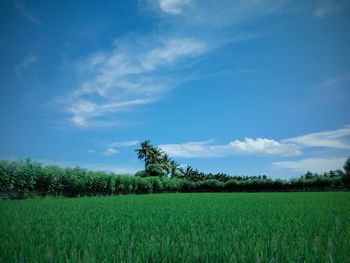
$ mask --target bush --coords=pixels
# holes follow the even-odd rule
[[[15,186],[14,185],[13,171],[14,169],[13,165],[11,162],[3,160],[1,160],[0,163],[0,191],[3,192],[9,192],[13,190]]]
[[[240,182],[236,180],[232,179],[228,181],[227,181],[224,186],[225,191],[239,191],[240,189]]]
[[[152,192],[157,193],[159,193],[163,191],[164,189],[163,181],[162,180],[160,177],[148,177],[147,180],[150,184],[152,188]]]
[[[168,179],[164,181],[164,191],[169,192],[176,192],[180,191],[182,187],[182,182],[184,182],[180,179],[172,178],[174,179]]]
[[[133,178],[134,184],[134,189],[135,193],[142,194],[146,194],[152,192],[152,184],[148,178],[136,177]]]
[[[135,173],[136,178],[137,177],[146,177],[146,171],[145,170],[141,170]]]
[[[205,192],[213,192],[217,191],[218,192],[223,190],[224,188],[224,183],[218,180],[214,179],[210,179],[202,181],[197,185],[197,189],[200,191]]]
[[[151,164],[146,167],[146,176],[151,176],[162,177],[166,177],[166,173],[163,169],[159,164]]]

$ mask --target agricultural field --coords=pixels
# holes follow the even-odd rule
[[[350,192],[319,192],[295,193],[194,193],[133,195],[98,197],[66,198],[38,198],[23,200],[0,200],[0,262],[349,262],[350,256]]]

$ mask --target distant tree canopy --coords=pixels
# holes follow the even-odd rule
[[[145,166],[145,172],[139,171],[138,176],[142,175],[149,176],[163,176],[170,175],[170,177],[174,177],[179,175],[177,172],[179,168],[179,164],[170,158],[170,156],[162,151],[162,150],[155,146],[151,145],[149,139],[140,143],[140,148],[135,150],[137,154],[138,159],[144,162]]]
[[[343,180],[345,185],[350,186],[350,156],[346,161],[343,167],[343,168],[345,172],[344,177],[343,175]]]
[[[343,167],[344,170],[346,175],[350,176],[350,157],[348,158],[347,159]]]
[[[268,178],[266,175],[250,176],[229,175],[224,173],[205,173],[193,168],[189,165],[182,167],[167,154],[157,147],[151,144],[149,140],[147,140],[140,143],[140,148],[135,150],[137,153],[138,159],[145,163],[145,170],[139,171],[135,175],[143,177],[154,176],[165,176],[170,175],[171,178],[178,178],[196,182],[208,180],[216,180],[224,182],[231,180],[241,181],[254,180],[267,180]],[[301,179],[310,180],[325,177],[342,177],[343,181],[350,184],[350,156],[344,165],[344,171],[340,170],[340,169],[319,174],[308,171],[299,178]],[[165,173],[161,172],[162,169]],[[348,177],[344,176],[348,174]]]

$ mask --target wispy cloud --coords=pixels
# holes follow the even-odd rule
[[[350,81],[350,74],[346,74],[344,75],[336,76],[328,79],[323,82],[318,87],[324,91],[329,90],[336,88],[345,84],[348,84]]]
[[[159,0],[159,6],[162,11],[166,13],[173,14],[178,14],[182,13],[182,10],[185,6],[190,4],[191,2],[191,0]]]
[[[334,170],[341,169],[347,158],[345,157],[341,157],[337,158],[308,158],[295,161],[289,161],[275,162],[272,164],[274,168],[284,169],[288,169],[299,172],[304,173],[308,171],[320,173],[331,170]]]
[[[316,17],[324,18],[325,17],[336,13],[346,9],[350,7],[350,2],[347,0],[317,0],[319,1],[315,1],[315,5],[313,13]]]
[[[169,38],[165,39],[160,39],[155,43],[150,44],[137,42],[140,46],[131,44],[132,40],[117,40],[118,44],[111,50],[107,51],[99,51],[87,59],[87,66],[85,65],[80,69],[93,76],[92,78],[83,82],[69,97],[64,99],[66,112],[72,115],[71,121],[78,126],[89,126],[98,122],[98,117],[105,116],[111,113],[116,113],[133,108],[137,106],[148,104],[157,101],[163,93],[171,87],[171,78],[167,77],[167,70],[172,67],[175,63],[184,63],[186,59],[195,57],[200,55],[206,50],[206,44],[190,38]]]
[[[341,149],[350,149],[350,125],[338,130],[320,132],[316,133],[312,133],[283,140],[283,142],[290,143],[294,143],[302,146],[311,147],[325,147]]]
[[[103,155],[108,156],[113,156],[118,154],[119,152],[117,149],[110,147],[108,148],[107,148],[103,154]]]
[[[119,153],[119,150],[120,148],[129,147],[135,146],[139,144],[139,141],[138,141],[134,140],[136,141],[121,141],[113,142],[107,145],[106,149],[105,150],[102,154],[102,155],[107,156],[113,156]]]
[[[14,6],[22,16],[29,20],[31,22],[38,25],[41,25],[42,23],[41,21],[37,16],[23,1],[19,0],[15,0],[14,2]]]
[[[173,157],[190,158],[205,158],[216,157],[225,155],[229,152],[228,145],[210,145],[211,141],[200,141],[198,142],[186,142],[178,144],[167,144],[159,145],[159,148]]]
[[[15,72],[18,77],[21,77],[23,72],[24,71],[26,70],[33,64],[38,60],[37,56],[33,55],[34,54],[29,54],[21,61],[17,64],[15,68]]]
[[[131,141],[120,141],[114,142],[110,144],[109,143],[109,147],[129,147],[134,146],[139,144],[139,141],[135,140]]]

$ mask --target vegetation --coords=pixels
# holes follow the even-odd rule
[[[170,192],[224,192],[247,191],[310,191],[350,189],[350,157],[344,165],[344,173],[342,170],[330,171],[321,175],[308,172],[299,178],[289,180],[271,179],[266,176],[233,176],[222,173],[213,174],[201,172],[189,166],[183,168],[158,148],[152,145],[148,141],[144,141],[136,151],[139,159],[145,163],[145,170],[139,171],[133,176],[86,170],[78,167],[72,168],[61,168],[57,166],[44,166],[29,159],[17,161],[0,160],[0,197],[8,197],[19,198],[38,195],[56,195],[73,196],[127,194],[136,193],[140,194]]]
[[[349,189],[349,175],[341,171],[331,171],[322,175],[314,174],[309,172],[299,178],[289,180],[271,179],[264,176],[231,176],[223,174],[206,174],[187,168],[182,176],[177,176],[169,177],[159,164],[149,164],[144,171],[136,172],[136,176],[120,175],[112,173],[89,171],[78,167],[74,168],[61,168],[57,166],[44,166],[37,162],[34,162],[28,159],[24,161],[0,161],[0,192],[2,197],[8,197],[19,198],[38,195],[71,196],[98,195],[128,194],[135,193],[140,194],[170,192],[226,192],[249,191],[309,191]]]
[[[348,262],[350,257],[350,192],[328,192],[314,193],[219,193],[134,195],[122,196],[78,198],[45,198],[0,202],[0,262],[161,262]]]

